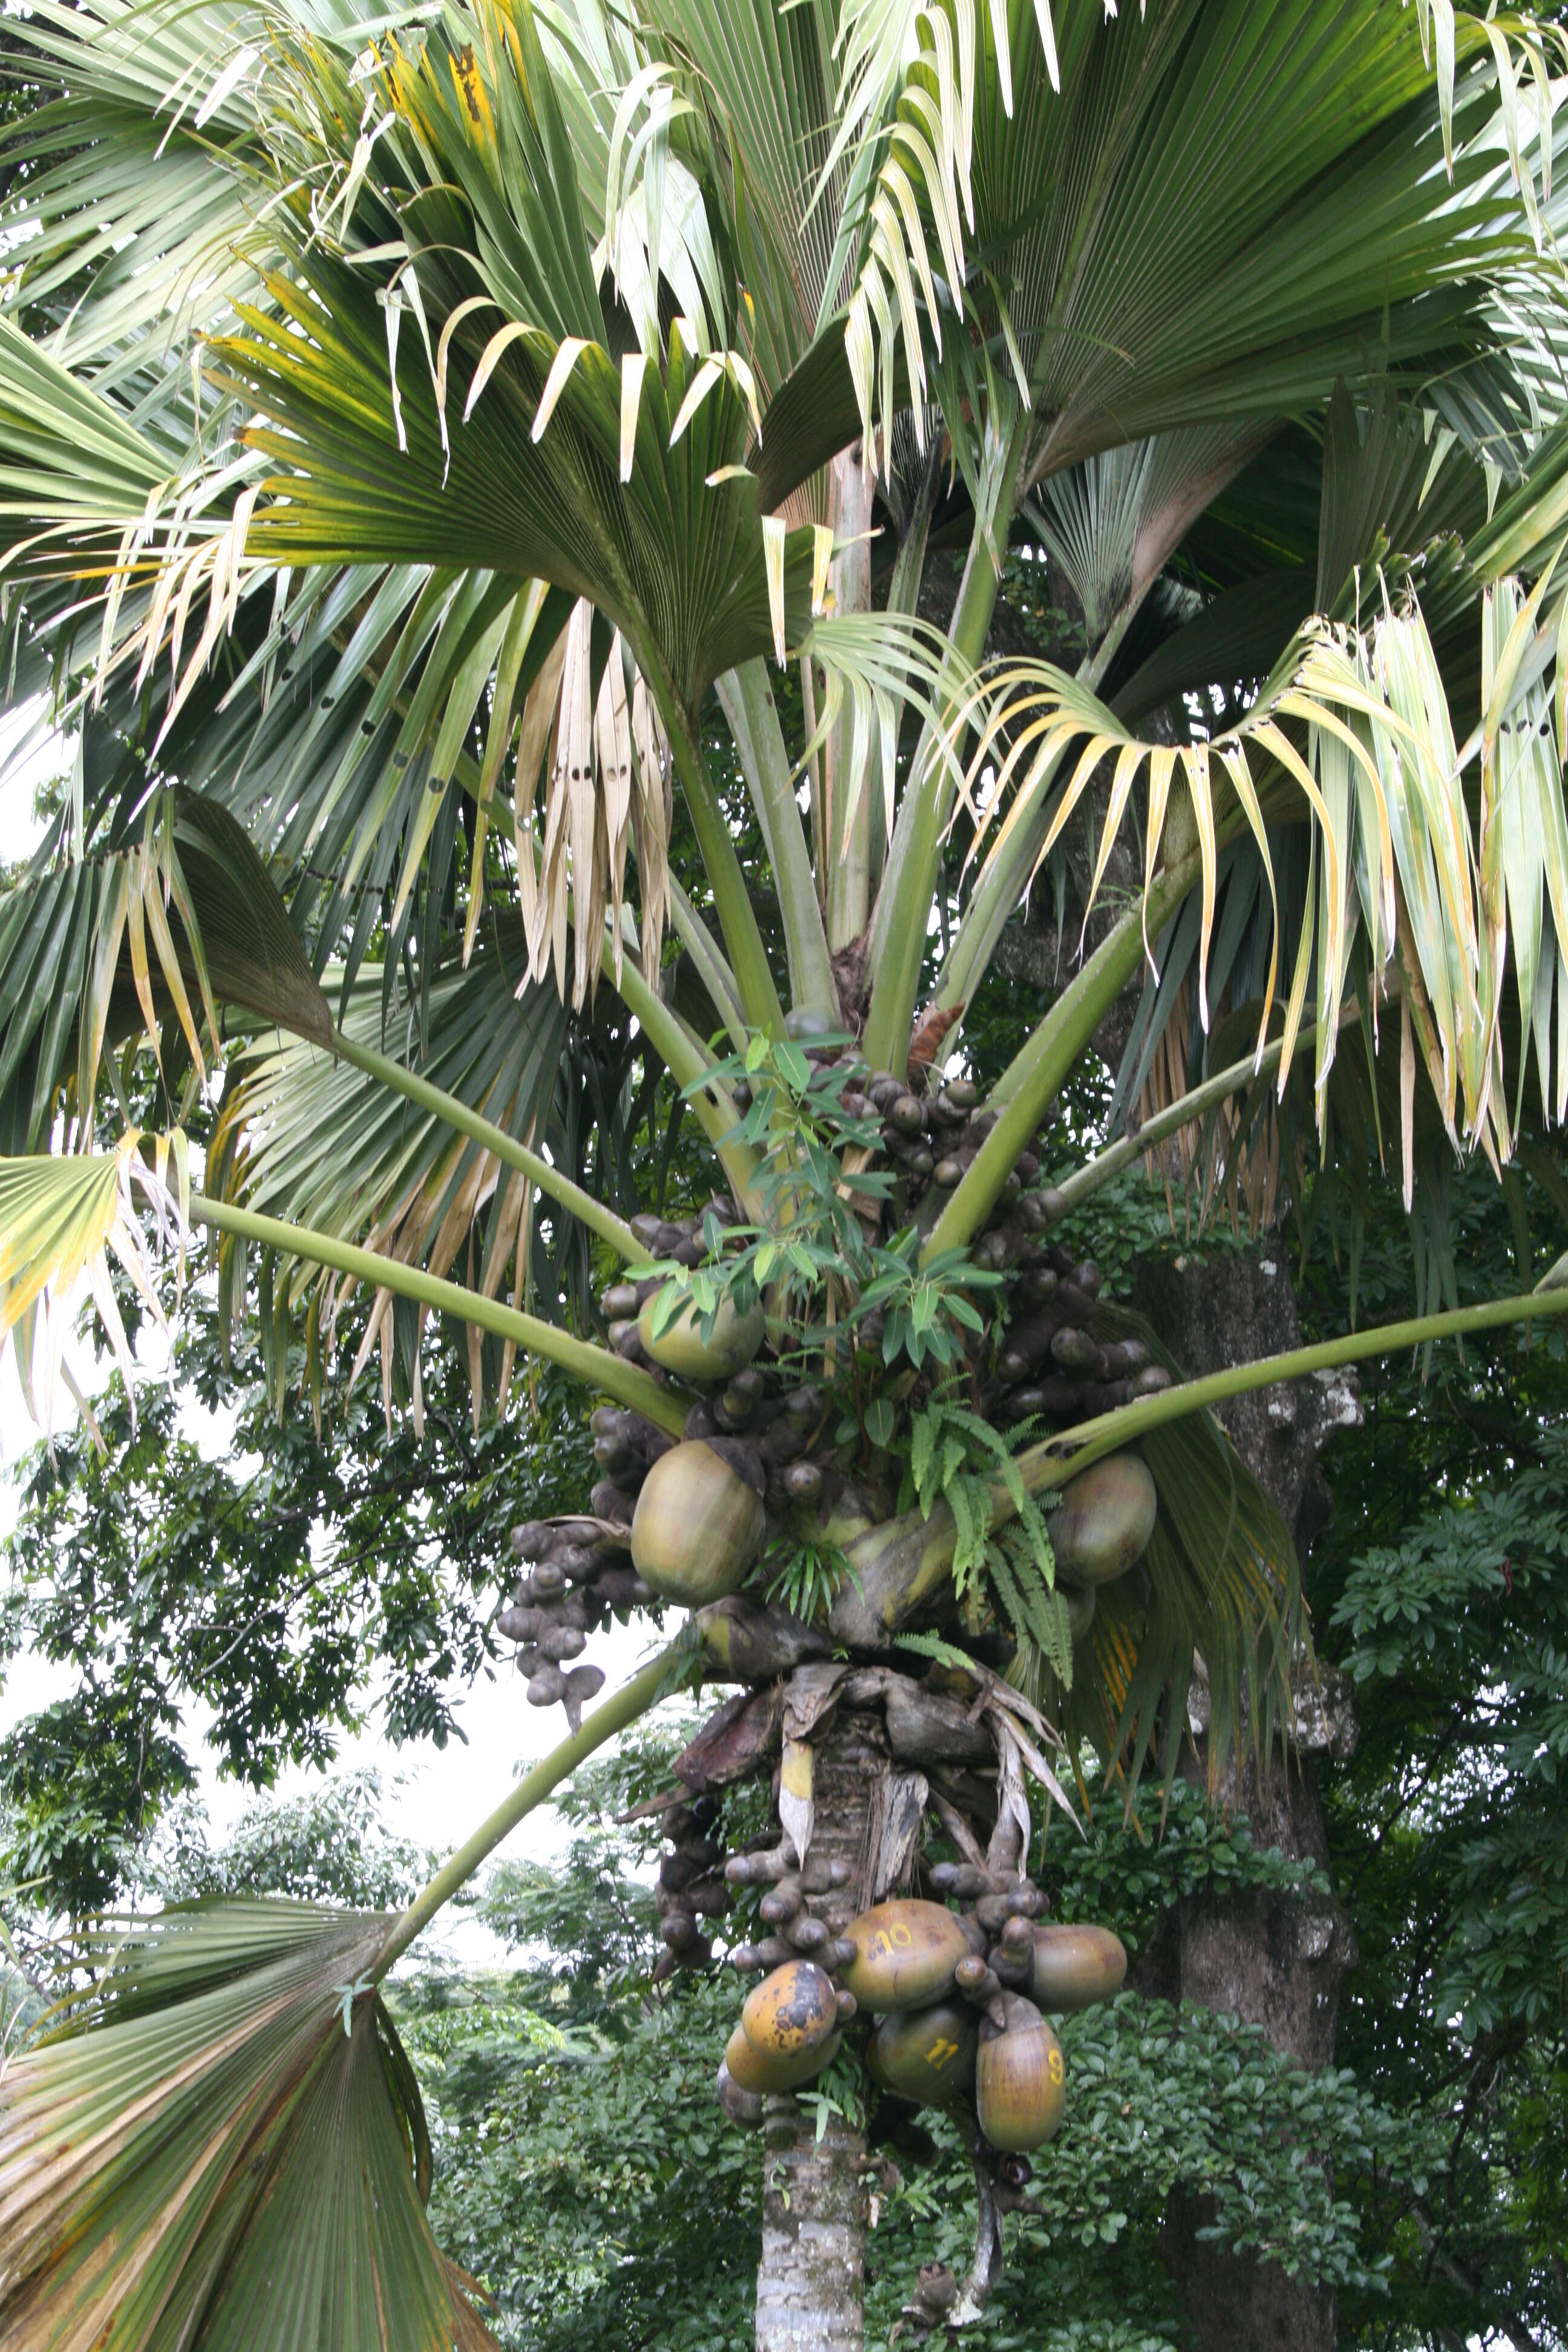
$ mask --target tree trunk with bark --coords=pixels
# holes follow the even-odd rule
[[[830,2111],[819,2140],[816,2108],[788,2095],[768,2100],[765,2122],[763,2238],[756,2301],[756,2352],[861,2352],[865,2244],[868,2210],[864,2133]],[[848,1881],[814,1906],[837,1935],[882,1895],[905,1885],[918,1847],[920,1817],[928,1793],[922,1776],[893,1766],[881,1717],[842,1706],[814,1727],[812,1858],[848,1864]]]
[[[1341,1980],[1356,1954],[1348,1919],[1332,1899],[1256,1892],[1190,1899],[1138,1972],[1144,1990],[1191,2000],[1259,2026],[1276,2049],[1312,2071],[1332,2061]],[[1202,2352],[1332,2352],[1338,2337],[1334,2292],[1288,2277],[1275,2266],[1221,2251],[1197,2234],[1213,2219],[1211,2201],[1177,2190],[1166,2210],[1165,2255]],[[1191,1377],[1300,1344],[1300,1322],[1282,1254],[1267,1244],[1253,1253],[1141,1265],[1133,1297]],[[1282,1512],[1303,1557],[1327,1517],[1329,1497],[1317,1461],[1332,1432],[1361,1418],[1352,1381],[1337,1374],[1266,1390],[1220,1409],[1219,1416],[1240,1454]],[[1329,1854],[1313,1756],[1348,1753],[1354,1727],[1347,1699],[1330,1675],[1316,1682],[1306,1670],[1298,1680],[1298,1744],[1289,1761],[1276,1749],[1258,1763],[1250,1751],[1219,1769],[1216,1795],[1227,1811],[1247,1813],[1255,1846],[1326,1865]],[[1200,1779],[1207,1774],[1206,1742],[1200,1712],[1194,1715]]]

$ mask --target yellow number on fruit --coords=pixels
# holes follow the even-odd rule
[[[1048,2053],[1047,2065],[1048,2074],[1053,2085],[1060,2085],[1064,2080],[1064,2063],[1061,2050],[1053,2048]]]
[[[958,2045],[949,2040],[938,2038],[928,2051],[928,2063],[939,2068],[958,2053]]]
[[[908,1948],[913,1945],[913,1932],[906,1923],[897,1922],[889,1932],[889,1939],[891,1945],[900,1948]]]

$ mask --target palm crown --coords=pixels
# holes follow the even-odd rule
[[[848,1564],[834,1631],[868,1649],[951,1592],[1011,1519],[1047,1570],[991,1551],[992,1604],[1020,1637],[1029,1703],[1134,1775],[1203,1657],[1221,1727],[1285,1706],[1298,1619],[1289,1540],[1190,1391],[1056,1402],[1075,1439],[1005,1444],[932,1486],[931,1381],[974,1352],[1048,1224],[1126,1160],[1131,1140],[1044,1194],[1035,1143],[1108,1009],[1147,971],[1116,1103],[1143,1106],[1142,1144],[1223,1112],[1226,1153],[1336,1151],[1388,1101],[1405,1176],[1444,1142],[1503,1160],[1568,1104],[1568,832],[1563,809],[1564,462],[1552,95],[1562,37],[1524,18],[1315,0],[913,6],[480,0],[387,16],[350,7],[41,5],[19,27],[50,100],[23,123],[0,356],[0,477],[12,688],[80,730],[77,781],[50,840],[0,909],[5,1321],[36,1350],[50,1296],[85,1268],[114,1328],[105,1247],[153,1295],[131,1175],[217,1232],[226,1296],[245,1311],[248,1244],[277,1376],[298,1316],[313,1381],[347,1286],[374,1291],[364,1349],[417,1349],[431,1309],[468,1323],[477,1395],[507,1391],[519,1349],[559,1361],[644,1429],[679,1436],[693,1400],[657,1362],[670,1317],[766,1314],[775,1360],[851,1413],[839,1446],[909,1456],[914,1490],[826,1523]],[[239,2182],[248,2100],[280,2133],[279,2179],[329,2158],[321,1989],[351,1990],[331,2063],[400,2220],[374,2254],[408,2285],[407,2341],[478,2326],[438,2267],[391,2148],[418,2106],[372,1984],[415,1929],[300,1918],[156,1936],[111,1983],[116,2031],[158,2069],[231,2029],[245,2055],[216,2139],[194,2090],[129,2122],[115,2066],[81,2066],[91,2035],[31,2060],[3,2130],[30,2158],[95,2120],[115,2156],[12,2196],[17,2342],[54,2345],[89,2312],[117,2344],[162,2345],[200,2310],[203,2344],[302,2339],[250,2276],[266,2237]],[[701,1121],[722,1190],[711,1219],[676,1236],[619,1213],[583,1090],[611,1007]],[[959,1048],[1010,918],[1068,856],[1094,940],[981,1106],[926,1077]],[[1075,1651],[1035,1497],[1141,1437],[1162,1506],[1143,1578],[1109,1590]],[[226,1084],[199,1193],[182,1141],[95,1152],[142,1034]],[[1008,536],[1021,520],[1068,574],[1088,625],[1079,671],[986,653]],[[145,2216],[150,2286],[98,2260],[152,2149],[167,2182],[199,2146],[211,2208]],[[652,1332],[602,1345],[584,1276],[609,1257],[655,1297]],[[1145,1342],[1107,1305],[1087,1345],[1134,1366]],[[963,550],[947,625],[931,618],[937,542]],[[602,1738],[660,1685],[657,1673],[589,1726]]]

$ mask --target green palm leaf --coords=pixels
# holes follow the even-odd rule
[[[121,2352],[466,2352],[492,2341],[433,2241],[422,2208],[429,2179],[429,2147],[414,2076],[370,1975],[393,1921],[287,1902],[234,1901],[174,1907],[106,1943],[107,1968],[91,1998],[74,2006],[62,2028],[11,2063],[0,2093],[1,2333],[20,2352],[59,2352],[84,2340]]]
[[[174,1015],[199,1067],[201,1013],[216,1039],[221,1004],[325,1044],[332,1033],[328,1009],[268,867],[235,818],[213,802],[176,787],[155,795],[130,840],[119,827],[102,853],[53,866],[43,857],[0,906],[0,1129],[18,1149],[38,1149],[66,1099],[84,1141],[90,1138],[92,1101],[104,1053]]]

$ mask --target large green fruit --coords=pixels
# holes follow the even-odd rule
[[[1107,1928],[1051,1923],[1034,1926],[1033,1998],[1043,2009],[1056,2012],[1077,2011],[1115,1996],[1125,1978],[1128,1955],[1120,1938]]]
[[[1012,2027],[980,2044],[976,2063],[975,2087],[976,2107],[981,2128],[994,2147],[1009,2152],[1026,2152],[1049,2141],[1060,2126],[1065,2104],[1065,2067],[1060,2045],[1050,2027],[1041,2021]]]
[[[841,2035],[836,2029],[824,2042],[798,2052],[789,2058],[765,2054],[757,2049],[741,2022],[736,2024],[726,2046],[724,2063],[731,2081],[742,2090],[760,2095],[788,2091],[814,2078],[829,2064],[840,2046]]]
[[[941,2002],[914,2012],[892,2012],[882,2019],[869,2041],[867,2056],[873,2074],[882,2086],[919,2105],[942,2105],[968,2087],[973,2080],[977,2045],[977,2030],[973,2011],[955,2002]]]
[[[654,1334],[654,1313],[659,1294],[656,1293],[644,1303],[637,1318],[638,1339],[645,1353],[680,1380],[712,1382],[728,1380],[754,1359],[764,1337],[764,1314],[760,1303],[742,1315],[725,1298],[720,1302],[711,1334],[706,1340],[700,1336],[698,1315],[690,1306],[679,1308],[657,1338]]]
[[[837,2024],[837,1997],[832,1980],[822,1968],[809,1959],[799,1959],[777,1967],[751,1991],[742,2006],[742,2023],[750,2041],[763,2057],[788,2061],[826,2042]]]
[[[957,1963],[969,1953],[970,1943],[957,1916],[942,1906],[924,1901],[893,1899],[874,1907],[848,1925],[844,1936],[856,1946],[856,1958],[841,1971],[841,1980],[862,2008],[873,2012],[918,2009],[942,1999],[952,1988]]]
[[[763,1503],[746,1481],[704,1442],[691,1441],[677,1445],[655,1461],[638,1494],[632,1524],[631,1547],[634,1569],[661,1597],[696,1608],[732,1591],[742,1581],[760,1549],[766,1524]]]
[[[1153,1477],[1141,1456],[1130,1450],[1107,1456],[1065,1486],[1059,1505],[1050,1513],[1047,1523],[1058,1570],[1067,1583],[1096,1585],[1110,1583],[1126,1572],[1142,1554],[1152,1534],[1159,1501]]]

